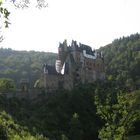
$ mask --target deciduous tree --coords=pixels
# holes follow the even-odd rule
[[[102,102],[99,97],[98,94],[95,98],[95,103],[97,107],[97,113],[105,122],[104,126],[102,128],[99,132],[99,138],[102,140],[123,140],[126,136],[126,135],[133,127],[134,122],[135,122],[140,119],[140,102],[139,104],[140,96],[140,91],[136,91],[132,93],[123,94],[125,93],[118,93],[117,97],[116,102],[112,103],[112,98],[109,93],[105,101],[106,102]]]
[[[0,78],[0,92],[10,92],[15,90],[15,84],[13,80],[8,78]]]

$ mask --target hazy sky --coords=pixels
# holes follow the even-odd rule
[[[61,42],[65,39],[67,39],[69,43],[72,39],[85,44],[89,45],[94,48],[98,48],[105,45],[111,43],[115,39],[120,37],[129,35],[137,32],[140,33],[140,0],[48,0],[48,8],[40,10],[36,8],[33,5],[28,9],[23,10],[10,6],[9,9],[11,12],[10,20],[11,24],[8,29],[4,29],[3,33],[6,39],[0,45],[5,48],[11,48],[17,50],[31,50],[42,51],[57,52],[57,48],[60,42]]]

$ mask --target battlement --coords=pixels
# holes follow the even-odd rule
[[[92,60],[92,58],[97,59],[95,58],[99,57],[103,58],[103,56],[102,52],[97,52],[95,49],[91,50],[93,49],[89,46],[81,43],[80,42],[78,46],[77,41],[72,40],[71,45],[68,46],[67,43],[66,39],[63,43],[59,43],[58,52],[59,53],[63,53],[61,52],[65,53],[63,52],[67,53],[76,52],[84,53],[85,57],[91,58]]]
[[[81,51],[85,50],[89,53],[93,53],[92,48],[90,46],[79,43],[79,44],[78,46],[77,41],[72,40],[71,45],[68,46],[67,43],[66,39],[63,43],[59,43],[59,45],[58,49],[65,51],[76,51],[83,52]]]

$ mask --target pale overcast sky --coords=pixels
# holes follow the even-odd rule
[[[136,33],[136,32],[140,33],[140,0],[48,0],[48,6],[46,9],[38,10],[35,6],[31,6],[30,8],[25,10],[17,9],[14,7],[9,8],[11,12],[10,20],[11,24],[9,28],[4,30],[3,32],[5,39],[0,45],[5,48],[11,48],[15,50],[30,50],[56,52],[58,47],[59,43],[66,39],[67,39],[69,43],[72,39],[85,44],[89,45],[93,48],[98,48],[107,44],[111,43],[114,39]]]

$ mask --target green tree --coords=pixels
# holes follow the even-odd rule
[[[83,133],[83,130],[81,128],[79,119],[79,115],[76,113],[74,113],[70,123],[70,131],[69,129],[70,139],[73,140],[82,140],[83,136],[82,137]]]
[[[115,39],[112,43],[101,48],[99,50],[103,52],[104,56],[105,69],[106,75],[112,75],[119,87],[121,87],[126,89],[129,91],[136,90],[134,89],[139,89],[140,85],[139,83],[140,75],[139,69],[140,67],[140,34],[137,33],[126,37],[123,37],[119,39]]]
[[[127,94],[122,94],[119,93],[115,102],[112,102],[112,98],[109,93],[105,101],[106,102],[102,102],[97,94],[95,97],[95,103],[97,107],[97,113],[105,122],[104,126],[102,128],[99,132],[99,138],[102,140],[121,140],[125,139],[125,138],[128,133],[133,127],[134,122],[135,122],[140,119],[140,102],[139,104],[140,96],[140,91],[135,91],[135,92]]]
[[[20,126],[20,125],[16,123],[12,117],[13,116],[11,116],[4,111],[0,111],[0,140],[49,140],[45,137],[42,137],[44,136],[37,133],[33,136],[29,131],[27,127]]]
[[[15,88],[15,84],[13,80],[8,78],[0,78],[0,92],[8,92],[15,91],[16,87]]]

